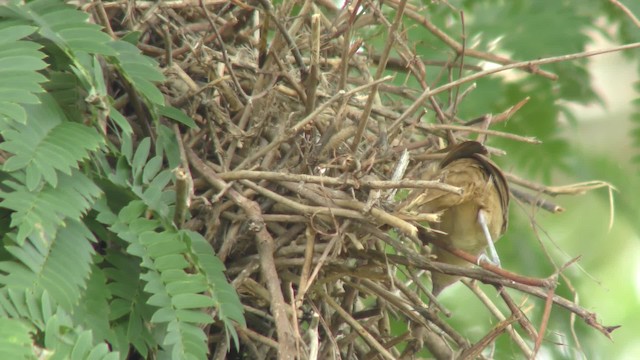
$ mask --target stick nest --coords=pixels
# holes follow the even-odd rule
[[[93,9],[109,18],[108,27],[116,37],[135,29],[143,34],[138,48],[158,60],[168,80],[161,87],[171,105],[181,108],[198,123],[199,130],[176,127],[182,141],[186,171],[191,173],[195,191],[188,220],[182,225],[204,234],[227,267],[227,274],[244,304],[247,327],[237,327],[241,342],[240,349],[228,348],[222,327],[212,326],[209,330],[214,357],[250,358],[387,359],[417,356],[476,358],[504,332],[528,358],[539,348],[551,307],[559,306],[571,311],[608,336],[613,329],[598,324],[595,315],[554,294],[556,275],[545,279],[529,278],[489,266],[467,269],[434,262],[429,255],[427,223],[437,221],[437,214],[408,214],[399,210],[400,199],[411,191],[425,191],[434,187],[454,192],[460,190],[437,182],[415,180],[419,171],[443,157],[439,151],[447,141],[459,141],[476,133],[510,137],[517,141],[536,142],[529,138],[482,130],[484,125],[507,119],[524,101],[496,116],[481,118],[476,126],[466,126],[455,116],[456,104],[465,94],[450,83],[432,90],[424,81],[426,65],[451,78],[482,70],[461,64],[463,46],[448,37],[404,2],[385,1],[385,5],[398,10],[391,17],[369,2],[361,4],[367,11],[356,16],[354,8],[341,9],[326,1],[305,1],[300,9],[289,2],[274,9],[267,0],[245,3],[202,0],[158,3],[140,1],[104,3]],[[465,281],[493,315],[496,324],[472,342],[442,319],[452,314],[430,296],[429,271],[461,275],[496,286],[509,313],[503,314],[474,282]],[[409,16],[452,46],[452,61],[440,63],[418,58],[402,35],[402,20]],[[546,299],[545,319],[535,326],[503,287]],[[550,189],[507,174],[517,198],[556,212],[560,207],[528,194],[527,187],[538,192]],[[354,35],[372,23],[384,30],[383,45],[372,45]],[[383,75],[392,73],[399,79],[410,77],[414,86],[401,86]],[[444,107],[433,96],[449,90],[451,102]],[[405,162],[407,168],[399,179],[394,179],[394,172]],[[553,76],[530,66],[535,76]],[[478,58],[491,58],[493,54],[474,53]]]

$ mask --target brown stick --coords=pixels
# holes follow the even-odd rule
[[[275,246],[274,240],[266,228],[259,205],[243,196],[218,177],[216,173],[203,162],[191,149],[187,148],[186,153],[190,164],[199,173],[214,187],[220,191],[225,191],[225,196],[229,198],[247,214],[250,231],[254,232],[260,261],[260,268],[267,285],[271,299],[271,311],[274,318],[278,340],[278,359],[287,360],[295,358],[295,338],[291,323],[286,313],[288,306],[284,299],[274,258]]]

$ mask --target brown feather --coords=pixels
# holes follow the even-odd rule
[[[509,191],[506,180],[498,166],[487,157],[489,151],[481,144],[474,141],[467,141],[452,147],[440,164],[438,170],[425,173],[423,179],[438,180],[463,189],[463,194],[459,195],[439,190],[417,191],[409,196],[405,210],[427,212],[442,212],[441,221],[432,226],[435,230],[439,230],[441,239],[448,242],[451,246],[477,256],[485,250],[487,243],[477,219],[479,210],[485,211],[490,234],[494,242],[506,231],[508,220]],[[458,280],[459,277],[432,272],[433,291],[436,295],[446,287]],[[472,265],[440,248],[434,247],[434,252],[438,261],[463,266]]]

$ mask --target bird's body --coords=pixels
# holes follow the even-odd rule
[[[440,190],[428,190],[410,198],[408,207],[423,212],[431,213],[442,212],[441,221],[432,225],[433,230],[438,230],[440,239],[449,243],[452,247],[477,256],[484,252],[490,241],[495,242],[506,231],[507,223],[509,196],[507,183],[502,173],[494,163],[486,157],[487,149],[476,141],[468,141],[454,146],[440,164],[437,171],[427,172],[424,177],[430,180],[438,180],[463,189],[463,194],[459,195]],[[432,272],[433,292],[436,296],[446,287],[457,281],[460,277]],[[439,247],[434,246],[433,251],[437,261],[460,266],[470,266],[469,263]],[[489,237],[485,233],[482,223],[486,224]]]

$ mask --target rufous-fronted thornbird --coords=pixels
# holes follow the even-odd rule
[[[484,252],[488,246],[492,262],[499,266],[500,262],[493,244],[506,231],[508,219],[509,191],[507,181],[498,166],[488,158],[488,150],[477,141],[466,141],[451,147],[448,153],[440,163],[436,171],[426,171],[422,179],[439,181],[463,189],[462,195],[435,189],[415,190],[407,199],[406,210],[428,213],[441,213],[440,221],[431,226],[441,241],[445,241],[454,248],[462,250],[470,254],[486,259]],[[460,277],[440,273],[432,271],[433,294],[438,295],[443,289],[457,281]],[[436,257],[436,261],[462,266],[472,266],[468,262],[435,245],[432,252]]]

